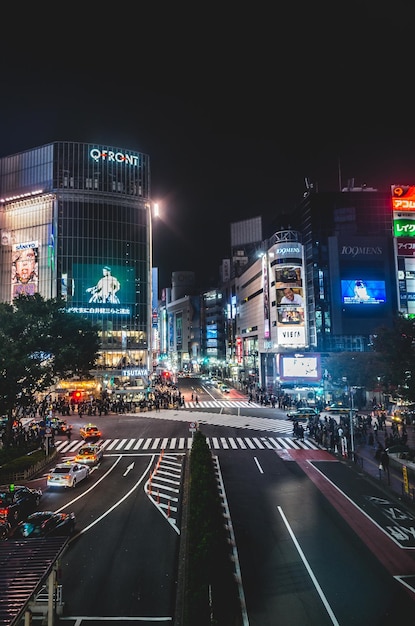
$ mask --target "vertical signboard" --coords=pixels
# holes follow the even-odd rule
[[[392,185],[391,190],[392,198],[393,220],[393,234],[395,238],[395,247],[398,272],[397,280],[399,304],[400,310],[411,317],[415,317],[415,185]]]
[[[269,304],[270,300],[269,295],[268,265],[268,255],[264,254],[262,258],[262,272],[263,294],[264,320],[264,339],[269,339],[270,335],[270,308]]]
[[[306,325],[306,307],[304,285],[303,252],[303,246],[297,242],[277,243],[273,248],[273,253],[278,262],[274,265],[275,279],[275,297],[277,309],[277,326],[278,344],[283,347],[303,347],[307,346]]]

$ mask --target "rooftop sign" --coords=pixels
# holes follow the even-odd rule
[[[123,153],[123,152],[104,149],[94,148],[90,150],[90,155],[96,162],[100,161],[104,161],[118,163],[122,163],[127,165],[138,166],[139,164],[139,157],[138,155]]]

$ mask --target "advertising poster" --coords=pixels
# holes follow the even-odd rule
[[[12,248],[12,261],[11,272],[12,300],[21,294],[28,295],[33,295],[38,292],[38,261],[39,247],[37,241],[14,244]]]

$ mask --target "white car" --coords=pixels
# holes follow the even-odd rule
[[[47,478],[47,487],[67,487],[76,488],[77,483],[89,477],[90,469],[87,465],[77,463],[69,462],[67,463],[63,463],[56,465],[56,467],[52,469]]]

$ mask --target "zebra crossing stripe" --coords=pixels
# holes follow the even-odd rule
[[[116,439],[114,440],[109,444],[107,448],[108,450],[112,450],[119,442],[119,439]]]

